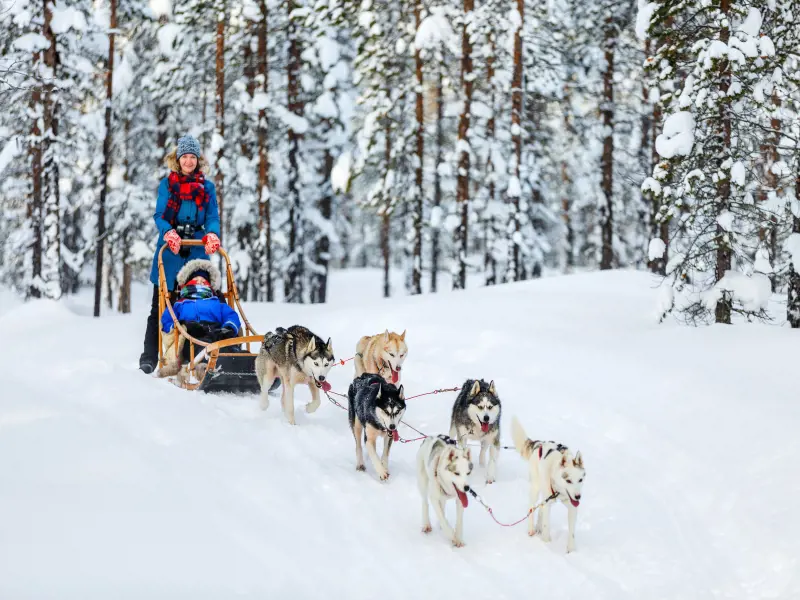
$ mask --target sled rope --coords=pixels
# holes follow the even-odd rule
[[[453,388],[448,388],[438,389],[428,392],[411,396],[405,399],[408,400],[428,395],[433,395],[441,393],[448,392],[459,391],[460,389],[458,386]]]
[[[348,362],[354,359],[356,357],[351,357],[347,359],[341,359],[335,362],[333,366],[343,366]]]
[[[530,509],[523,517],[518,520],[511,523],[503,523],[496,518],[491,507],[485,503],[481,497],[470,487],[468,491],[487,511],[494,521],[499,525],[505,527],[513,527],[523,522],[538,509],[555,499],[559,494],[558,492],[554,492],[551,496]]]

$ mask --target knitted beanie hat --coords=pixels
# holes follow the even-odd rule
[[[187,135],[178,139],[177,158],[180,159],[183,155],[192,154],[199,158],[201,154],[199,141],[190,135]]]

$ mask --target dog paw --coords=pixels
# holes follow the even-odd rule
[[[529,529],[528,532],[528,536],[532,537],[536,536],[537,531]]]
[[[571,553],[575,551],[576,549],[574,543],[572,544],[568,544],[567,547],[566,551],[567,553]]]
[[[307,404],[306,403],[305,409],[308,414],[313,413],[319,408],[320,404],[321,403],[316,403],[312,402]]]
[[[495,481],[495,479],[493,478],[487,478],[486,480],[486,484],[493,484]]]
[[[546,543],[550,543],[551,541],[551,537],[549,533],[547,534],[542,534],[541,537],[542,541]]]
[[[422,527],[422,533],[427,534],[431,532],[432,530],[432,528],[430,524],[428,524]]]
[[[454,547],[459,548],[464,547],[464,542],[458,539],[451,540]]]
[[[382,471],[384,472],[379,472],[379,476],[381,481],[387,480],[390,476],[389,472],[387,471]]]
[[[361,464],[356,466],[356,471],[362,471],[362,472],[366,471],[365,465]]]

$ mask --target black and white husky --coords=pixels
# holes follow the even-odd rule
[[[418,486],[422,499],[422,531],[427,534],[432,530],[429,514],[429,502],[432,503],[442,529],[451,540],[454,546],[463,547],[463,511],[468,505],[467,494],[470,490],[467,480],[473,469],[469,448],[459,447],[454,440],[446,436],[440,435],[426,438],[417,453],[417,466]],[[455,532],[445,518],[445,503],[451,499],[456,499],[456,526]]]
[[[541,493],[547,498],[554,494],[568,508],[568,533],[567,552],[575,551],[575,540],[574,533],[578,507],[582,496],[582,486],[586,473],[580,451],[573,456],[567,447],[551,441],[530,440],[515,416],[512,420],[512,436],[516,450],[529,462],[530,492],[531,507],[537,504]],[[544,542],[550,542],[550,503],[546,502],[539,510],[539,515],[535,528],[533,513],[529,518],[528,535],[533,536],[538,532]]]
[[[373,465],[381,480],[389,478],[388,463],[390,449],[393,441],[399,440],[398,427],[406,409],[403,386],[397,387],[376,374],[365,373],[353,380],[348,389],[348,409],[350,426],[354,436],[356,445],[356,470],[365,471],[362,447],[362,434],[365,439],[368,453]],[[380,436],[385,438],[383,454],[379,459],[376,448],[376,441]]]
[[[469,440],[479,441],[481,445],[479,464],[486,467],[485,454],[489,449],[489,461],[486,473],[486,484],[492,484],[496,478],[496,464],[500,442],[500,426],[501,404],[493,381],[487,383],[483,380],[470,380],[466,381],[454,403],[451,420],[450,436],[458,441],[460,445],[465,446]]]

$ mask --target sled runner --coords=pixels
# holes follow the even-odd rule
[[[159,291],[159,314],[163,314],[164,310],[169,310],[175,328],[168,334],[164,334],[159,326],[159,367],[164,367],[165,361],[162,339],[163,335],[176,335],[175,347],[178,348],[178,336],[184,337],[189,346],[188,377],[177,376],[172,378],[173,383],[185,389],[209,392],[225,392],[243,394],[256,394],[260,392],[255,370],[255,361],[257,354],[251,348],[251,344],[261,344],[263,336],[258,336],[247,319],[241,306],[228,255],[222,247],[217,251],[225,261],[226,285],[223,294],[224,302],[240,315],[245,335],[213,342],[198,339],[187,330],[187,326],[177,320],[170,297],[163,265],[163,254],[168,245],[164,243],[158,255]],[[182,240],[182,246],[203,246],[202,240]],[[207,357],[207,365],[205,369],[197,367],[202,364]],[[246,350],[240,350],[243,343]]]

